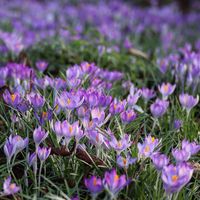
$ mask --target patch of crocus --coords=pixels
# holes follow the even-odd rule
[[[128,169],[126,168],[130,167],[128,166],[134,164],[137,160],[137,158],[133,158],[129,155],[131,154],[128,154],[124,157],[120,155],[117,156],[117,164],[122,168]]]
[[[163,168],[161,177],[163,181],[164,185],[164,190],[165,188],[166,193],[170,194],[173,193],[178,192],[189,182],[191,178],[193,173],[193,169],[189,164],[185,162],[181,162],[175,166],[171,164],[171,165],[166,166]]]
[[[113,99],[115,100],[111,103],[109,110],[112,115],[115,115],[120,113],[124,111],[125,109],[126,101],[125,100],[123,101],[118,101],[117,99]]]
[[[45,71],[48,66],[48,63],[46,61],[42,60],[38,61],[37,60],[36,65],[37,69],[42,72]]]
[[[139,143],[137,144],[138,152],[138,157],[141,158],[146,158],[152,156],[150,155],[154,155],[152,154],[157,152],[154,152],[156,147],[157,147],[160,142],[159,140],[154,138],[155,137],[151,137],[150,135],[146,137],[144,143]]]
[[[173,85],[169,83],[163,83],[162,85],[158,86],[158,88],[160,92],[161,93],[164,100],[166,100],[170,94],[171,95],[173,93],[176,87],[176,85]]]
[[[191,143],[187,140],[183,140],[182,143],[182,149],[186,151],[187,152],[188,152],[192,155],[193,155],[199,152],[200,150],[200,145],[196,144],[195,142],[191,142]]]
[[[137,115],[134,111],[135,110],[129,110],[131,109],[127,110],[121,113],[120,116],[121,119],[123,123],[129,123],[136,119]]]
[[[33,134],[33,138],[36,145],[37,146],[39,146],[40,143],[44,141],[47,137],[48,136],[48,132],[45,132],[45,129],[44,131],[40,125],[39,127],[34,130]]]
[[[16,108],[18,105],[22,100],[22,99],[21,95],[17,92],[12,93],[12,94],[7,90],[5,90],[5,92],[3,94],[4,101],[8,104]]]
[[[51,152],[51,148],[41,147],[43,148],[38,147],[38,151],[37,154],[41,162],[45,161],[49,156]]]
[[[169,102],[164,100],[157,99],[150,107],[151,112],[153,116],[153,117],[158,118],[164,115],[167,110],[168,106],[169,106]]]
[[[40,94],[36,93],[32,93],[27,96],[27,97],[31,104],[34,108],[34,109],[38,109],[42,108],[45,102],[44,96],[43,98]]]
[[[92,195],[93,196],[97,196],[97,194],[99,194],[103,189],[103,184],[101,178],[99,178],[95,176],[91,176],[90,178],[86,179],[84,179],[84,181],[85,185]]]
[[[109,145],[116,151],[117,151],[118,154],[123,151],[130,147],[131,146],[130,135],[124,134],[122,138],[119,140],[118,141],[114,135],[112,135],[110,140],[109,142]]]
[[[169,158],[164,154],[156,153],[152,155],[151,158],[156,169],[160,171],[161,169],[162,171],[163,167],[167,166],[169,163]]]
[[[174,129],[179,130],[181,127],[183,123],[182,120],[177,119],[175,120],[174,121]]]
[[[16,183],[11,183],[11,177],[10,176],[4,181],[3,186],[3,194],[6,195],[13,195],[19,192],[20,191],[20,187],[15,184]]]
[[[196,97],[196,98],[191,95],[187,94],[183,94],[179,95],[179,100],[184,110],[185,108],[187,112],[189,115],[190,110],[195,106],[198,104],[199,100],[199,96]]]
[[[183,149],[182,150],[178,149],[173,149],[172,152],[173,157],[175,158],[176,162],[181,162],[189,160],[191,154]]]
[[[146,88],[142,88],[141,93],[142,97],[144,98],[146,102],[153,98],[154,96],[155,98],[155,94],[156,95],[154,90],[152,89]]]
[[[104,178],[103,181],[104,186],[106,189],[110,194],[112,198],[116,198],[118,194],[128,183],[128,182],[125,175],[123,175],[119,176],[114,168],[113,170],[109,172],[105,172]]]

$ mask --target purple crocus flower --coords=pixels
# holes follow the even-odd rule
[[[192,155],[193,155],[199,152],[200,150],[200,145],[199,145],[194,142],[190,143],[189,141],[185,140],[183,140],[182,143],[182,149],[186,151],[187,152],[188,152]]]
[[[188,152],[184,150],[174,149],[173,148],[172,153],[173,157],[175,158],[176,162],[181,162],[189,160],[191,154]]]
[[[182,121],[182,120],[177,119],[175,120],[174,121],[174,129],[179,130],[181,127],[183,122]]]
[[[36,161],[37,154],[35,152],[31,154],[29,153],[28,152],[27,158],[27,162],[29,166],[35,165],[34,164]]]
[[[13,155],[17,154],[18,153],[24,149],[28,144],[28,138],[23,139],[22,137],[18,135],[14,136],[10,135],[8,139],[6,141],[4,147],[4,152],[8,160],[9,163]]]
[[[38,147],[38,151],[37,154],[41,162],[45,161],[49,156],[51,152],[51,148],[41,147],[43,148]]]
[[[52,128],[55,133],[57,137],[58,143],[64,135],[63,133],[62,126],[62,122],[58,121],[57,120],[54,124],[53,126],[52,124]]]
[[[192,95],[186,94],[183,94],[179,95],[179,100],[184,110],[185,108],[187,112],[189,115],[190,110],[195,106],[196,106],[199,100],[199,96],[196,97],[198,98],[194,98]]]
[[[102,123],[104,121],[105,117],[105,112],[99,108],[95,108],[91,110],[91,113],[92,119],[95,119],[99,122],[97,123]]]
[[[136,162],[137,158],[132,158],[129,153],[128,155],[125,156],[127,157],[125,157],[118,155],[117,158],[117,163],[120,167],[128,169],[126,168],[130,167],[128,166],[134,164]]]
[[[84,180],[85,184],[85,185],[87,188],[92,194],[93,195],[95,196],[103,190],[103,186],[101,178],[97,178],[96,176],[92,176],[89,178]]]
[[[4,101],[8,104],[16,108],[18,104],[22,101],[22,99],[19,93],[17,92],[11,94],[8,90],[5,90],[5,92],[3,94]]]
[[[103,181],[104,186],[110,193],[113,197],[116,197],[119,191],[123,189],[128,183],[128,182],[125,175],[120,176],[117,174],[115,169],[114,169],[110,172],[105,172],[105,173]]]
[[[152,155],[151,158],[156,169],[160,171],[161,169],[162,171],[163,167],[167,166],[169,162],[169,158],[164,154],[156,153]]]
[[[70,92],[62,92],[59,98],[58,99],[58,103],[62,108],[73,109],[78,107],[81,106],[82,102],[83,104],[84,98],[85,97],[83,97],[77,92],[78,93]]]
[[[126,134],[119,140],[117,140],[114,135],[111,136],[111,140],[109,141],[109,145],[115,150],[119,153],[123,151],[129,147],[131,146],[130,137],[131,136]]]
[[[169,105],[169,102],[164,100],[157,99],[150,107],[150,108],[152,115],[156,118],[158,118],[164,115],[165,111],[166,112]]]
[[[154,97],[155,97],[156,94],[155,93],[153,89],[145,88],[143,88],[141,92],[142,96],[145,100],[146,101],[148,101]]]
[[[18,192],[19,192],[20,188],[21,187],[18,187],[15,183],[11,183],[11,177],[10,176],[4,181],[3,186],[3,194],[6,195],[13,195]]]
[[[104,136],[102,134],[95,130],[90,130],[89,132],[88,130],[87,136],[92,144],[96,145],[100,147],[104,142]]]
[[[171,95],[173,93],[176,87],[176,85],[173,85],[169,83],[164,83],[160,86],[158,86],[158,88],[160,92],[161,93],[164,100],[166,100],[170,94]]]
[[[115,101],[111,103],[110,108],[109,110],[112,115],[118,114],[125,110],[126,101],[119,101],[116,99],[113,100]]]
[[[37,60],[36,65],[37,69],[42,72],[45,71],[48,65],[48,63],[46,61],[42,60],[38,61]]]
[[[43,98],[40,94],[36,93],[32,93],[27,96],[29,97],[27,97],[31,104],[33,105],[34,109],[38,109],[42,108],[45,102],[44,96]]]
[[[162,175],[161,177],[163,181],[165,190],[167,193],[171,193],[178,192],[189,182],[191,178],[193,173],[193,169],[188,163],[182,162],[175,166],[173,165],[165,166],[162,171]]]
[[[123,123],[129,123],[136,119],[137,115],[134,111],[135,110],[129,110],[131,109],[127,110],[121,113],[120,116]]]
[[[48,134],[49,133],[44,131],[46,130],[43,130],[41,126],[40,126],[34,130],[33,134],[33,138],[36,145],[37,146],[47,138]]]
[[[137,144],[138,150],[139,151],[138,154],[139,158],[144,158],[142,157],[146,158],[151,156],[152,155],[153,155],[155,149],[158,145],[160,142],[159,140],[154,138],[155,137],[151,137],[149,134],[145,139],[145,140],[143,144],[139,143]]]

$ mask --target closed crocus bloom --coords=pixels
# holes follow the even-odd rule
[[[110,172],[105,172],[103,183],[105,188],[112,194],[112,197],[116,197],[120,190],[121,191],[128,183],[128,182],[125,175],[120,176],[117,174],[115,169],[114,169]]]
[[[117,163],[120,167],[128,169],[126,168],[130,167],[128,166],[135,163],[137,159],[138,158],[132,158],[129,154],[127,155],[126,156],[126,157],[121,156],[117,156]]]
[[[36,93],[32,93],[27,96],[29,97],[27,97],[30,102],[34,108],[34,109],[38,109],[42,108],[45,102],[44,96],[43,98],[40,94]]]
[[[165,166],[162,171],[162,175],[161,177],[163,181],[165,190],[168,193],[173,193],[178,192],[189,182],[191,178],[193,173],[193,169],[188,163],[182,162],[175,166],[173,165]]]
[[[158,88],[160,92],[162,95],[163,99],[165,99],[166,100],[170,94],[171,95],[173,93],[176,87],[176,85],[173,85],[169,83],[164,83],[160,86],[158,86]]]
[[[156,94],[155,93],[153,89],[145,88],[143,88],[141,92],[142,96],[145,100],[146,101],[148,101],[154,97],[155,97]]]
[[[22,99],[19,93],[17,92],[11,94],[7,89],[3,94],[4,101],[8,104],[16,108],[22,100]]]
[[[137,115],[134,111],[135,110],[129,110],[122,112],[120,115],[122,122],[127,123],[129,123],[136,119]]]
[[[184,110],[185,108],[189,115],[190,110],[195,106],[196,106],[199,100],[199,96],[196,97],[198,98],[195,98],[192,96],[188,94],[183,94],[179,95],[179,100]]]
[[[120,140],[117,140],[114,135],[111,136],[111,140],[109,141],[109,145],[116,151],[119,153],[125,150],[131,146],[130,135],[125,134]]]
[[[169,162],[169,159],[166,155],[158,153],[156,153],[152,155],[151,158],[156,169],[160,171],[161,169],[162,171],[163,167],[167,166]]]
[[[89,178],[84,180],[85,184],[85,185],[87,188],[92,194],[93,195],[95,196],[103,190],[103,186],[102,181],[101,179],[96,177],[97,176],[92,176]]]
[[[7,158],[7,159],[9,163],[11,159],[16,152],[16,147],[12,142],[12,138],[10,135],[9,139],[6,140],[4,147],[4,152]]]
[[[63,136],[62,126],[62,122],[61,121],[57,121],[53,124],[55,125],[52,125],[52,128],[55,133],[57,137],[58,141],[59,142],[64,135]]]
[[[174,129],[179,130],[181,127],[183,123],[182,120],[176,119],[178,120],[174,120]]]
[[[9,177],[4,181],[3,186],[3,194],[6,195],[13,195],[18,192],[19,192],[20,188],[21,187],[18,187],[15,183],[11,183],[11,177]]]
[[[189,159],[191,155],[191,154],[183,149],[184,150],[174,149],[173,148],[172,153],[173,157],[175,158],[177,162],[181,162],[189,160]]]
[[[51,148],[41,147],[43,148],[38,147],[38,151],[37,154],[41,162],[45,161],[49,156],[51,152]]]
[[[39,127],[35,129],[33,133],[33,138],[36,145],[37,146],[47,138],[48,134],[49,133],[44,131],[46,130],[44,130],[40,127]]]
[[[28,152],[27,158],[27,162],[29,166],[35,165],[33,164],[36,162],[37,154],[35,152],[31,154],[29,153]]]
[[[42,72],[45,71],[48,65],[49,64],[45,61],[41,60],[39,61],[37,61],[36,64],[37,69]]]
[[[190,143],[189,141],[185,140],[183,140],[182,143],[182,149],[186,151],[187,152],[188,152],[192,155],[193,155],[199,152],[200,150],[200,145],[199,145],[194,142]]]
[[[157,99],[150,107],[151,112],[154,117],[157,118],[158,118],[164,115],[167,110],[168,106],[169,106],[169,102],[164,100]]]

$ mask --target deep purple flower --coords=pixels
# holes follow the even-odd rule
[[[153,89],[145,88],[143,88],[142,90],[142,94],[141,92],[143,99],[144,97],[145,101],[148,101],[154,97],[155,97],[156,94],[155,93]]]
[[[172,85],[169,83],[164,83],[160,86],[158,86],[158,88],[160,92],[161,93],[164,100],[166,100],[170,94],[171,95],[173,93],[176,87],[176,85]]]
[[[4,181],[3,186],[3,194],[8,195],[13,195],[18,192],[19,192],[20,188],[21,187],[18,187],[15,183],[11,183],[11,177],[10,176]]]
[[[39,61],[37,61],[36,64],[37,69],[42,72],[45,71],[48,65],[49,64],[45,61],[41,60]]]
[[[192,155],[193,155],[199,152],[200,150],[200,145],[199,145],[194,142],[190,143],[189,141],[185,140],[183,140],[182,143],[182,149],[186,151],[187,152],[188,152]]]
[[[85,184],[85,185],[90,192],[94,195],[96,195],[102,191],[103,190],[103,186],[102,181],[101,179],[96,177],[97,176],[92,176],[89,178],[84,180]]]
[[[120,176],[118,175],[117,174],[115,169],[114,169],[110,172],[105,172],[103,183],[105,188],[113,195],[111,196],[117,196],[118,192],[124,188],[128,183],[128,182],[125,175]]]
[[[157,99],[150,107],[151,112],[155,118],[158,118],[164,115],[167,110],[168,106],[169,106],[169,102],[164,100]]]
[[[155,149],[158,145],[160,142],[159,140],[154,138],[155,137],[151,137],[149,134],[145,139],[144,143],[143,144],[139,143],[137,144],[138,150],[139,151],[138,154],[139,158],[145,157],[144,158],[150,157],[153,154]]]
[[[166,166],[164,167],[162,171],[162,175],[161,177],[163,181],[165,190],[167,193],[171,193],[178,192],[189,182],[191,178],[193,173],[193,169],[192,168],[188,163],[182,162],[175,166],[171,164],[172,165]]]
[[[127,157],[125,157],[118,155],[117,158],[117,163],[120,167],[124,168],[128,168],[130,164],[131,165],[134,164],[136,162],[137,158],[132,158],[129,153],[128,155],[125,156]]]
[[[181,162],[189,160],[191,154],[183,149],[184,150],[174,149],[172,151],[173,158],[174,157],[177,162]]]
[[[40,126],[34,130],[33,134],[33,138],[36,145],[37,146],[47,138],[48,134],[49,133],[44,131],[46,130],[43,130],[41,126]]]
[[[38,147],[38,151],[37,154],[41,162],[45,161],[49,156],[51,152],[51,148],[41,147],[43,148]]]
[[[29,166],[35,165],[34,164],[36,161],[37,154],[35,152],[31,154],[29,153],[28,152],[27,158],[27,162]]]
[[[41,94],[36,93],[32,93],[30,94],[29,94],[27,98],[28,98],[28,99],[35,109],[39,109],[42,108],[45,102],[45,98],[40,95]]]
[[[120,115],[122,122],[127,123],[129,123],[136,119],[137,115],[134,111],[135,110],[129,110],[131,109],[127,110],[121,113]]]
[[[188,94],[183,94],[179,95],[179,100],[184,110],[185,109],[186,109],[188,113],[189,113],[192,108],[197,105],[197,104],[199,100],[199,96],[196,97],[198,98],[195,98],[192,96]]]
[[[8,104],[9,104],[16,108],[18,105],[22,100],[22,99],[19,93],[17,92],[11,94],[7,89],[3,94],[4,101]]]
[[[174,127],[177,131],[178,130],[181,128],[183,122],[181,121],[183,120],[176,119],[178,120],[174,120]]]
[[[169,158],[164,154],[156,153],[152,155],[151,158],[156,169],[160,171],[161,169],[162,171],[163,167],[167,166],[169,162]]]

